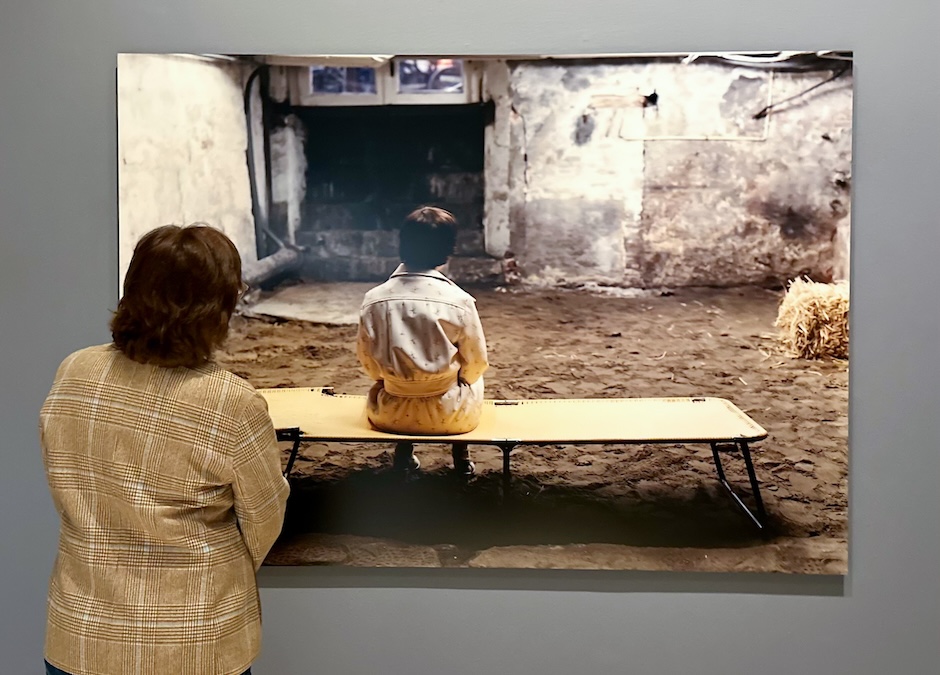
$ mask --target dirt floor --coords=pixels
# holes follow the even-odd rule
[[[525,446],[512,453],[513,486],[507,500],[501,497],[501,453],[495,447],[471,446],[478,474],[466,484],[451,476],[449,446],[417,446],[423,464],[418,476],[404,482],[389,472],[391,446],[363,444],[307,444],[296,464],[285,532],[269,556],[268,564],[433,567],[492,567],[739,571],[836,574],[847,572],[847,492],[848,362],[808,361],[790,358],[780,350],[773,325],[782,293],[758,289],[692,290],[636,298],[584,291],[473,289],[487,336],[492,367],[484,377],[489,398],[718,396],[730,399],[769,432],[769,438],[753,447],[755,467],[771,522],[771,537],[763,539],[717,481],[709,446]],[[333,385],[338,393],[365,393],[370,385],[354,355],[355,325],[331,326],[292,320],[237,317],[221,363],[258,387]],[[738,454],[723,456],[728,477],[750,505],[746,472]]]

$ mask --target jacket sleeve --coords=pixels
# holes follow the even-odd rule
[[[233,463],[234,478],[233,483],[235,512],[242,537],[254,563],[255,571],[259,569],[282,529],[290,486],[282,473],[280,451],[266,402],[260,394],[255,393],[251,398],[242,417],[238,423]]]
[[[71,354],[63,360],[57,368],[52,386],[40,411],[39,422],[38,426],[42,460],[53,504],[56,511],[60,516],[64,514],[64,507],[61,497],[59,481],[55,471],[58,467],[58,459],[51,451],[46,438],[46,409],[52,402],[56,394],[57,387],[66,374],[70,365],[77,357],[77,352]]]
[[[457,345],[458,353],[462,361],[460,376],[467,383],[472,384],[479,380],[488,368],[487,348],[482,325],[474,301],[468,304],[465,314],[463,329]]]
[[[356,351],[359,362],[369,377],[376,381],[382,380],[382,373],[379,365],[372,356],[372,343],[373,339],[368,326],[369,317],[363,309],[360,314],[357,337]]]

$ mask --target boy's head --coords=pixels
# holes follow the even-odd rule
[[[432,269],[447,263],[449,257],[453,254],[456,243],[456,219],[452,214],[440,208],[426,206],[417,209],[407,216],[401,229],[399,249],[402,262],[410,269]]]

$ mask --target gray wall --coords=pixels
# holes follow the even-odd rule
[[[940,92],[930,84],[939,15],[936,1],[820,3],[815,0],[625,3],[609,0],[572,4],[558,0],[429,4],[410,0],[391,12],[385,3],[309,2],[228,2],[4,2],[0,14],[0,283],[2,354],[0,413],[3,465],[0,477],[0,653],[4,673],[39,673],[46,583],[56,544],[56,524],[45,487],[36,435],[36,415],[58,361],[73,349],[106,339],[106,321],[117,296],[115,54],[120,51],[369,52],[552,52],[818,48],[855,49],[856,113],[853,182],[853,362],[851,406],[851,572],[846,580],[631,574],[478,574],[304,569],[262,575],[266,648],[257,673],[607,673],[916,674],[936,672],[940,656],[940,526],[937,481],[940,471],[937,428],[938,312],[927,291],[940,287],[937,180],[940,175],[940,137],[936,123]]]

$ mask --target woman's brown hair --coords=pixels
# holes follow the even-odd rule
[[[166,367],[195,367],[211,360],[214,350],[221,346],[228,334],[228,325],[242,290],[241,259],[232,241],[220,231],[203,223],[183,227],[167,225],[148,232],[137,244],[125,277],[123,295],[111,322],[112,337],[117,348],[134,361]]]

